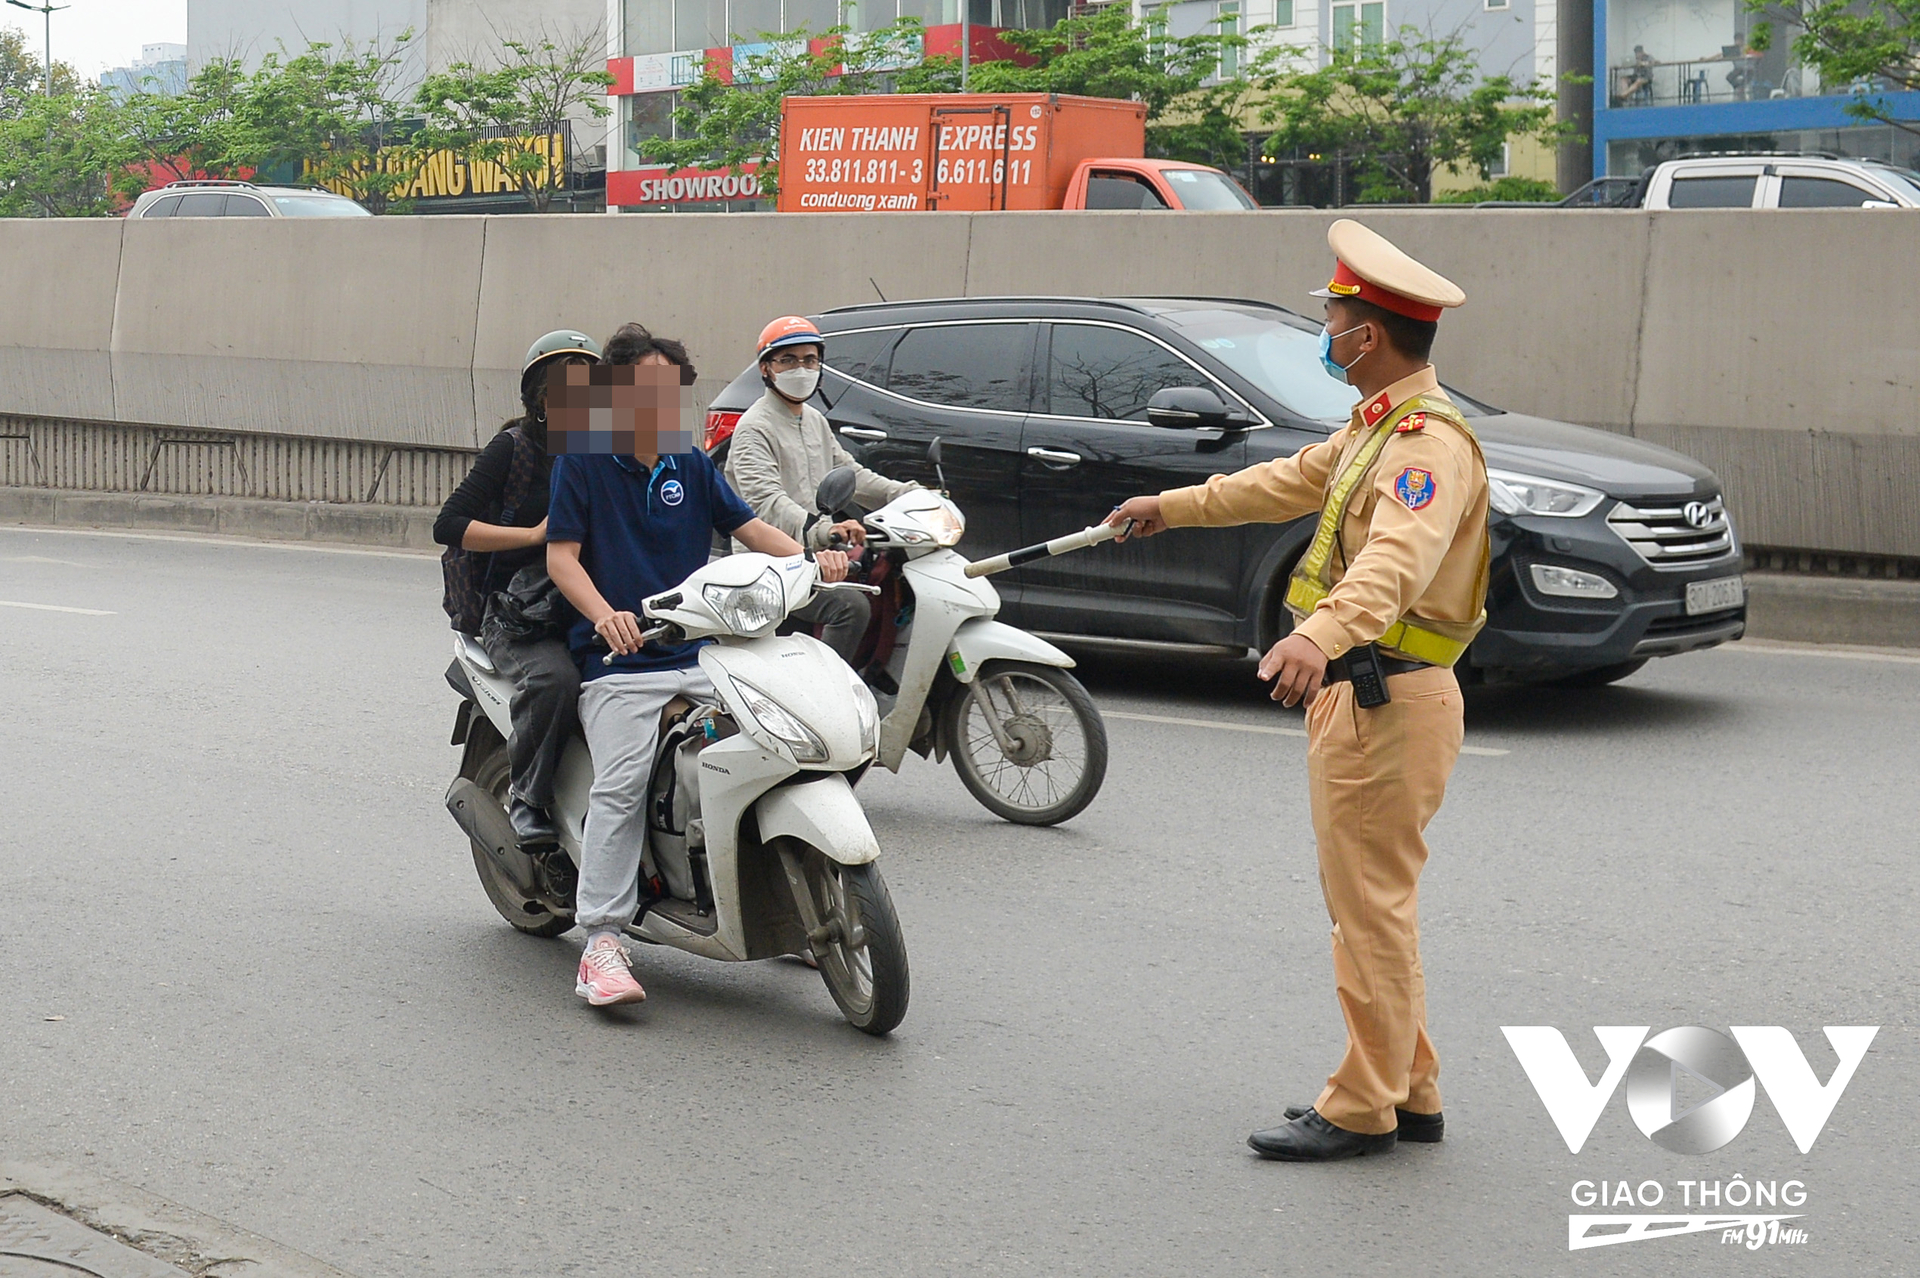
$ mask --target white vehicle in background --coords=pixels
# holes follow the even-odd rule
[[[1920,209],[1920,173],[1879,162],[1824,155],[1779,154],[1702,156],[1662,162],[1646,174],[1641,206],[1653,210],[1712,208],[1794,209],[1801,208],[1837,208]]]
[[[172,182],[141,194],[128,214],[130,221],[178,217],[352,218],[372,217],[371,212],[353,200],[322,187],[273,186],[228,179],[192,179]]]
[[[855,1028],[880,1036],[897,1026],[907,1011],[910,973],[900,926],[878,866],[879,844],[849,781],[872,764],[880,732],[872,692],[830,648],[810,636],[775,634],[788,615],[820,589],[874,590],[850,583],[821,584],[811,560],[746,553],[711,562],[674,589],[644,601],[645,641],[718,640],[699,649],[699,663],[718,693],[717,705],[676,700],[666,707],[648,799],[648,838],[642,862],[643,905],[626,935],[725,962],[811,954],[836,1004]],[[446,805],[471,842],[475,868],[494,907],[515,929],[555,937],[573,927],[574,892],[593,764],[578,734],[566,746],[557,772],[554,808],[558,847],[521,850],[506,814],[510,682],[498,674],[479,643],[458,633],[449,681],[464,695],[453,738],[466,747]]]

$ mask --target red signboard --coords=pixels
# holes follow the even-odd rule
[[[725,169],[671,168],[663,166],[607,173],[607,205],[614,207],[669,207],[680,205],[725,203],[765,198],[756,163],[747,163],[736,174]]]

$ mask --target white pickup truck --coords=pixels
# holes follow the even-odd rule
[[[1706,155],[1666,161],[1648,169],[1638,177],[1603,177],[1595,180],[1558,203],[1563,207],[1675,209],[1706,208],[1920,208],[1920,173],[1877,161],[1808,154]]]

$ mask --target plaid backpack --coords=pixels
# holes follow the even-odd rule
[[[476,635],[480,632],[488,598],[496,584],[492,579],[494,555],[450,545],[442,555],[444,589],[443,606],[456,630]],[[507,428],[515,443],[499,504],[483,522],[512,527],[516,516],[539,481],[543,450],[516,425]]]

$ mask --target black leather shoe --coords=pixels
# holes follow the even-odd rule
[[[1400,1143],[1439,1143],[1443,1140],[1444,1122],[1442,1113],[1424,1114],[1396,1108],[1397,1134]],[[1297,1105],[1287,1107],[1283,1114],[1290,1121],[1298,1119],[1312,1110],[1310,1106]]]
[[[1249,1137],[1248,1144],[1263,1158],[1287,1161],[1310,1162],[1327,1161],[1387,1152],[1395,1146],[1396,1138],[1393,1132],[1374,1135],[1353,1132],[1334,1126],[1309,1107],[1303,1115],[1280,1127],[1256,1132]]]
[[[547,812],[515,797],[509,804],[509,819],[517,839],[522,848],[557,843],[557,832]]]

